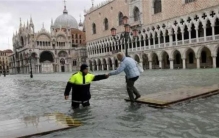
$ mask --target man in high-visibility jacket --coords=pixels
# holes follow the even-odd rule
[[[64,93],[65,99],[66,100],[69,98],[69,94],[72,88],[72,108],[74,109],[79,108],[79,105],[82,104],[84,108],[85,107],[90,105],[89,101],[91,97],[90,90],[90,85],[92,81],[96,81],[108,78],[108,75],[94,75],[90,73],[88,73],[88,67],[86,64],[82,64],[80,68],[80,71],[76,73],[71,76],[68,82]]]

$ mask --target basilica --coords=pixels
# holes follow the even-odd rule
[[[46,30],[43,25],[40,31],[36,32],[32,18],[24,24],[20,21],[20,26],[16,34],[14,34],[12,39],[13,43],[13,53],[10,57],[10,73],[12,74],[29,73],[31,68],[33,73],[43,73],[66,72],[70,72],[77,69],[81,64],[86,62],[86,50],[85,33],[84,26],[82,22],[78,23],[74,17],[68,14],[66,6],[64,6],[63,14],[57,17],[54,22],[51,19],[51,24],[50,31]]]

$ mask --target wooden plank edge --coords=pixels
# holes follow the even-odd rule
[[[35,136],[41,136],[46,135],[51,133],[60,131],[65,130],[66,130],[76,127],[74,126],[70,126],[68,127],[55,130],[53,130],[45,132],[37,133],[23,136],[19,137],[16,138],[29,138]]]
[[[214,95],[219,94],[219,89],[214,89],[216,90],[212,90],[208,92],[202,94],[196,95],[182,99],[170,102],[169,102],[164,105],[168,105],[177,103],[188,100],[196,98],[199,98],[207,96],[208,97]]]
[[[214,89],[216,90],[212,90],[206,93],[193,96],[189,97],[183,99],[170,102],[164,104],[154,103],[140,101],[136,100],[135,102],[137,103],[141,103],[146,104],[151,107],[158,108],[165,108],[170,107],[171,104],[173,104],[188,100],[196,98],[201,98],[201,97],[205,98],[203,97],[208,97],[219,94],[219,89]],[[123,100],[127,101],[131,102],[130,101],[129,99],[125,99]]]

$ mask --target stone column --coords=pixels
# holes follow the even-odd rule
[[[170,69],[174,69],[174,66],[173,59],[170,59]]]
[[[177,35],[178,29],[175,33],[175,37],[176,47],[178,44],[178,36]]]
[[[113,66],[113,70],[115,70],[115,65],[113,63],[112,68]]]
[[[99,65],[97,65],[97,71],[99,71]]]
[[[200,58],[197,58],[197,69],[200,69]]]
[[[104,64],[102,64],[102,72],[104,69]]]
[[[213,68],[216,68],[216,56],[212,56],[213,60]]]
[[[159,60],[159,68],[162,69],[163,68],[162,64],[163,66],[162,61],[163,60]]]
[[[40,73],[40,65],[38,65],[37,68],[37,73]]]
[[[215,39],[215,25],[211,25],[212,27],[212,35],[214,41]]]
[[[183,60],[183,69],[186,69],[186,59],[185,58],[181,59]]]
[[[69,64],[69,71],[72,72],[72,64]]]
[[[149,61],[149,68],[151,71],[152,67],[152,61]]]
[[[160,49],[160,33],[158,36],[158,45]]]
[[[192,29],[188,30],[189,34],[189,43],[191,43],[191,30]]]
[[[163,37],[164,47],[166,47],[166,43],[165,34]]]
[[[96,70],[95,69],[95,65],[92,66],[92,71]]]
[[[184,31],[181,31],[182,37],[182,44],[184,44]]]
[[[109,65],[107,63],[107,71],[109,71]]]

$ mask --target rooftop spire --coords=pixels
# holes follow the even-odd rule
[[[68,12],[66,8],[66,0],[64,0],[64,7],[63,14],[68,14]]]
[[[92,1],[92,8],[94,5],[94,0],[90,0]]]

